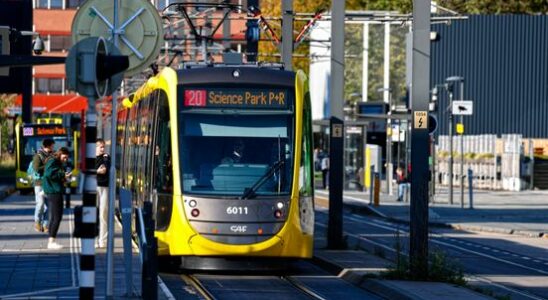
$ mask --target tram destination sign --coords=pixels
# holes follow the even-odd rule
[[[60,125],[61,126],[41,125],[36,125],[34,126],[24,126],[23,129],[23,136],[51,136],[66,135],[67,133],[66,128]]]
[[[286,109],[288,106],[288,93],[286,89],[264,89],[244,88],[238,89],[224,88],[192,88],[185,89],[183,94],[185,107],[209,108],[253,109]]]

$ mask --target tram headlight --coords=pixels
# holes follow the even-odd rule
[[[193,208],[196,207],[197,203],[196,200],[190,200],[189,202],[189,206]]]
[[[278,209],[274,211],[274,216],[277,220],[278,219],[282,218],[283,214],[284,213],[280,210]]]
[[[276,206],[280,211],[284,206],[283,202],[278,202],[276,205]]]
[[[233,77],[238,78],[240,77],[240,71],[238,70],[234,70],[232,73]]]

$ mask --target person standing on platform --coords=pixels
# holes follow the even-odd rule
[[[105,151],[105,141],[102,139],[97,139],[96,144],[96,162],[95,167],[97,171],[97,202],[99,206],[99,235],[95,246],[99,248],[104,248],[106,245],[108,234],[108,206],[109,198],[108,200],[109,186],[109,180],[110,156]]]
[[[63,214],[63,204],[64,182],[72,175],[71,172],[65,172],[64,164],[67,162],[69,155],[69,151],[66,147],[62,147],[56,151],[52,157],[48,158],[45,168],[42,184],[48,202],[49,222],[49,238],[47,248],[50,249],[60,249],[64,247],[55,241]]]
[[[396,170],[396,181],[398,184],[398,201],[400,202],[404,200],[404,196],[409,192],[410,188],[410,183],[408,179],[405,175],[403,171],[403,168],[399,167]]]
[[[326,152],[321,160],[322,181],[322,183],[323,189],[327,189],[329,184],[329,178],[328,180],[330,163],[329,160],[329,154],[327,153]]]
[[[33,181],[34,187],[35,199],[36,203],[34,217],[35,224],[34,227],[36,231],[41,232],[48,232],[48,227],[47,206],[45,202],[46,201],[43,190],[42,185],[42,180],[44,173],[46,160],[52,155],[53,151],[54,144],[54,140],[48,138],[43,140],[42,146],[33,157],[32,166],[33,170],[37,173],[38,178]],[[29,174],[30,177],[34,174]]]

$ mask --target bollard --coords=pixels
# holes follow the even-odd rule
[[[469,193],[469,209],[473,209],[473,172],[471,168],[469,168],[468,171],[468,175]]]
[[[373,200],[374,194],[373,196],[374,190],[374,173],[374,166],[371,166],[370,169],[369,177],[370,179],[370,184],[369,188],[370,198],[369,204],[371,205],[373,204]]]
[[[379,206],[380,183],[379,174],[380,173],[375,173],[374,180],[374,204],[375,206]]]
[[[149,299],[156,300],[158,295],[158,283],[157,278],[158,274],[157,263],[157,240],[154,236],[155,225],[152,213],[152,203],[148,201],[144,202],[143,213],[144,224],[140,224],[145,226],[146,244],[145,246],[146,250],[143,254],[142,286],[142,293],[143,299]]]

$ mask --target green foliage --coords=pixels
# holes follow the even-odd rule
[[[428,277],[425,279],[429,281],[450,283],[462,286],[466,286],[466,281],[461,267],[454,261],[447,257],[445,253],[439,250],[435,250],[429,255]],[[396,252],[396,264],[393,268],[388,270],[383,276],[384,278],[398,280],[418,280],[423,278],[417,278],[417,274],[412,274],[410,271],[408,258],[403,253],[403,248],[398,228],[395,234],[395,243],[394,248]]]
[[[548,12],[548,2],[544,0],[530,0],[526,1],[520,0],[507,0],[503,1],[493,0],[439,0],[437,4],[463,14],[544,14]]]
[[[0,148],[2,154],[7,153],[7,147],[13,124],[8,120],[7,115],[7,111],[6,113],[7,108],[13,107],[15,102],[16,96],[15,94],[0,94],[0,131],[1,129],[0,135],[1,139]]]
[[[0,158],[0,177],[13,177],[15,173],[15,159],[14,155],[9,155],[3,151],[2,155]]]

